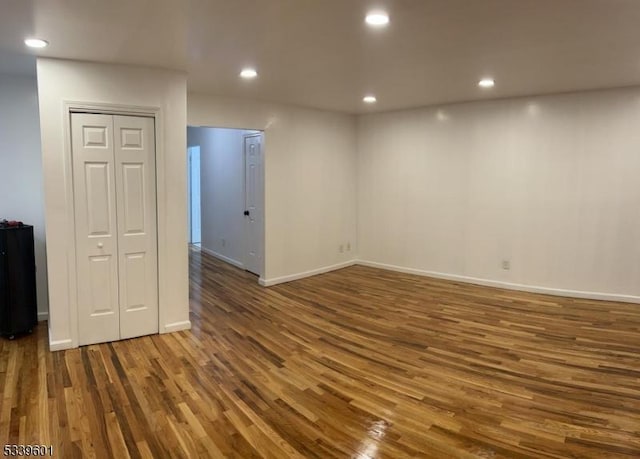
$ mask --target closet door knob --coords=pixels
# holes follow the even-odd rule
[[[97,245],[98,248],[103,248],[103,243],[101,242],[100,241]]]

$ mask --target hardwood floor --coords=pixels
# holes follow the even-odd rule
[[[640,306],[552,297],[461,284],[360,267],[355,267],[266,289],[257,286],[255,277],[194,250],[191,254],[191,331],[123,341],[54,353],[48,351],[46,326],[41,324],[33,335],[12,342],[0,340],[0,433],[2,444],[53,444],[55,457],[266,457],[270,458],[303,457],[333,458],[469,457],[640,457]]]

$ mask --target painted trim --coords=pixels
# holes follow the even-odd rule
[[[58,351],[75,348],[76,347],[71,339],[65,339],[63,340],[50,341],[49,343],[49,347],[50,351]]]
[[[163,333],[171,333],[183,330],[187,330],[191,329],[191,322],[187,320],[188,321],[183,321],[179,322],[171,323],[164,325],[164,329],[160,332]]]
[[[38,322],[47,321],[48,319],[48,312],[37,312],[37,318]]]
[[[358,260],[357,263],[359,265],[416,275],[479,285],[526,292],[544,294],[565,297],[622,302],[629,303],[640,303],[640,296],[626,295],[613,293],[593,292],[563,289],[505,282],[460,275],[423,270],[363,260]]]
[[[212,256],[230,264],[241,269],[245,269],[243,263],[234,259],[225,256],[205,247],[201,246],[200,250]]]
[[[269,279],[259,278],[259,284],[265,287],[273,286],[279,284],[297,280],[333,271],[356,265],[358,260],[350,260],[345,262],[316,269],[285,276]]]

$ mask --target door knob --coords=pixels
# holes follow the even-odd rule
[[[100,241],[97,245],[98,248],[103,248],[103,243],[101,242]]]

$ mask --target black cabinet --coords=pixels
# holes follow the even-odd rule
[[[18,227],[0,227],[0,334],[11,338],[20,333],[31,331],[37,323],[37,309],[33,226],[25,226]]]

